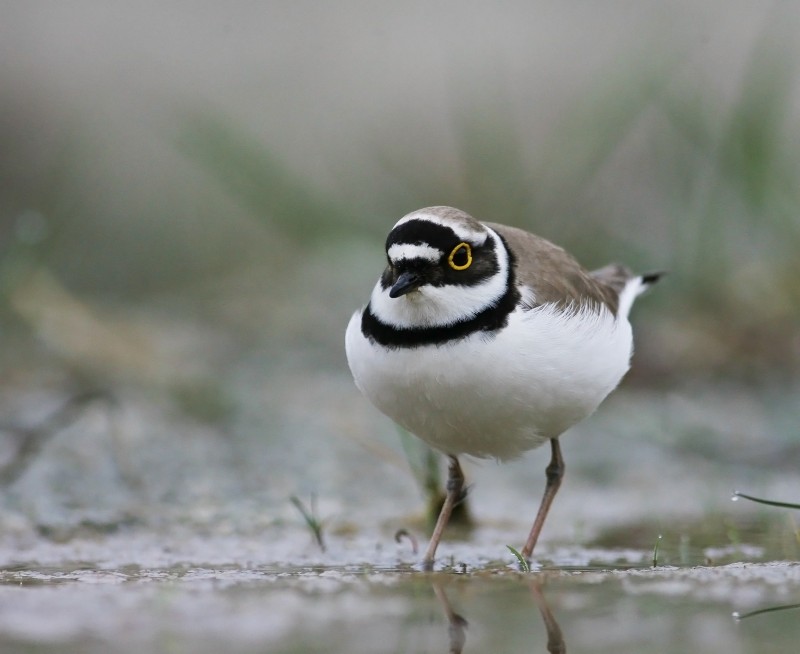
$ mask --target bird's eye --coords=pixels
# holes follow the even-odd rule
[[[459,271],[467,269],[472,264],[472,255],[471,246],[467,243],[461,242],[452,250],[448,257],[448,263],[452,269]]]

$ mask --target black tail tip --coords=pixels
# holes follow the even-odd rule
[[[668,271],[655,271],[657,272],[652,272],[641,275],[641,279],[644,286],[650,286],[654,284],[660,280],[664,276],[668,274]]]

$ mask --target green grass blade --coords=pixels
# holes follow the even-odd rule
[[[521,571],[526,573],[530,572],[530,566],[528,562],[517,549],[509,545],[506,545],[507,549],[515,556],[519,564]]]
[[[784,508],[800,509],[800,504],[776,501],[759,498],[742,493],[738,491],[734,491],[734,501],[738,498],[743,498],[757,503]]]
[[[657,567],[658,563],[658,556],[659,552],[660,544],[662,540],[662,536],[663,535],[659,534],[656,540],[653,551],[653,560],[652,567]]]

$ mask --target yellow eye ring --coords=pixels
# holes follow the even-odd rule
[[[457,271],[461,271],[469,268],[472,263],[472,255],[471,246],[467,243],[461,242],[452,250],[448,257],[448,263],[451,268]],[[464,264],[460,265],[454,262],[454,258],[460,253],[463,248],[466,252],[466,261]]]

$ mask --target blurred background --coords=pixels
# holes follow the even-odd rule
[[[341,537],[360,529],[386,530],[424,505],[413,459],[394,427],[362,399],[350,380],[342,342],[350,314],[363,303],[383,265],[383,240],[396,219],[424,205],[453,205],[479,218],[521,226],[563,245],[590,269],[617,259],[640,271],[671,272],[633,311],[637,348],[632,373],[599,413],[562,440],[570,472],[547,529],[551,538],[587,541],[611,526],[728,511],[732,488],[798,500],[800,326],[800,6],[781,2],[406,2],[396,5],[349,0],[336,3],[294,2],[2,2],[0,28],[0,445],[1,520],[5,533],[63,539],[135,525],[255,534],[301,521],[288,497],[316,498],[317,510]],[[539,500],[547,454],[539,452],[507,467],[471,463],[477,520],[527,526]]]

